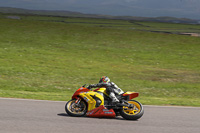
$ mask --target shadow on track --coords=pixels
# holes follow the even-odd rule
[[[120,116],[116,116],[115,118],[111,118],[101,117],[102,118],[94,117],[90,117],[84,116],[82,117],[78,117],[79,118],[85,118],[98,119],[103,119],[114,120],[118,120],[131,121],[139,121],[137,120],[127,120],[123,118]],[[66,117],[73,117],[71,116],[70,116],[66,113],[60,113],[56,115]],[[76,118],[77,118],[77,117],[76,117]]]
[[[56,115],[61,116],[70,117],[72,116],[70,116],[66,113],[60,113]]]

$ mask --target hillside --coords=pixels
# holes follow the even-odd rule
[[[85,14],[78,12],[65,11],[51,10],[32,10],[16,8],[4,7],[0,7],[0,13],[4,13],[19,14],[36,15],[45,15],[54,16],[71,17],[79,17],[94,18],[98,18],[113,19],[130,20],[144,21],[161,22],[178,23],[196,24],[200,24],[200,20],[195,20],[184,18],[165,17],[157,17],[153,18],[147,17],[143,17],[125,16],[113,16],[107,15],[89,14]]]

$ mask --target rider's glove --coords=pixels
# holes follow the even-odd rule
[[[95,85],[93,84],[90,85],[86,88],[90,89],[95,87]]]

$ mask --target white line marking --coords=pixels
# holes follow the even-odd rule
[[[183,108],[188,109],[186,108],[191,109],[197,108],[195,109],[200,109],[200,107],[196,107],[186,106],[168,106],[170,105],[166,106],[163,106],[159,105],[161,106],[157,105],[142,105],[145,107],[150,107],[163,108]]]
[[[43,102],[68,102],[66,101],[58,101],[44,100],[39,100],[31,99],[27,99],[13,98],[6,98],[0,97],[0,101],[1,99],[4,100],[17,100],[26,101],[30,101]]]

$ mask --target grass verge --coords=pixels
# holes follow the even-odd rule
[[[76,23],[50,22],[38,20],[38,18],[43,19],[45,17],[37,17],[37,19],[27,19],[16,20],[0,18],[0,97],[9,97],[54,100],[69,100],[74,91],[82,85],[86,83],[90,84],[97,83],[99,79],[102,75],[106,75],[121,88],[126,91],[136,91],[140,93],[139,101],[144,104],[165,105],[173,105],[200,106],[200,56],[199,52],[200,46],[200,38],[196,37],[185,36],[170,34],[154,33],[129,29],[137,25],[132,25],[126,21],[95,20],[95,22],[101,21],[100,25],[94,24]],[[167,30],[174,29],[174,25],[166,24]],[[80,18],[70,18],[71,21],[81,22]],[[192,25],[193,28],[199,29],[199,25]],[[146,22],[145,24],[154,25]],[[187,30],[189,25],[185,26]],[[184,28],[183,24],[180,28]],[[89,23],[92,20],[88,19]],[[104,21],[105,25],[101,24]]]

